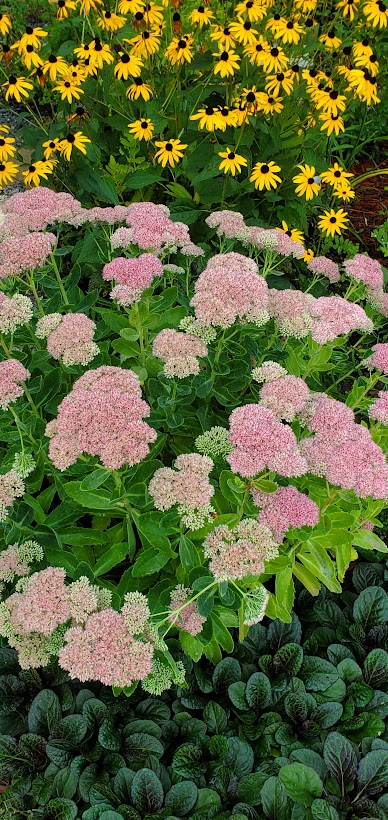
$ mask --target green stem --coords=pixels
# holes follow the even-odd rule
[[[31,271],[27,271],[27,280],[31,291],[34,297],[38,311],[42,317],[45,315],[41,303],[40,299],[37,292]]]
[[[50,253],[50,258],[59,287],[63,300],[66,305],[69,305],[69,301],[61,279],[60,273],[55,259],[54,253]]]
[[[379,372],[369,379],[368,378],[367,384],[362,394],[358,397],[356,402],[349,407],[353,410],[358,407],[361,401],[374,386],[377,383],[381,377],[381,373]]]
[[[30,404],[31,408],[36,416],[41,417],[39,412],[25,383],[23,383],[22,387],[23,385],[24,392],[29,404]]]
[[[20,421],[15,411],[12,406],[9,406],[8,408],[13,416],[16,424],[20,440],[23,456],[25,451],[23,438],[22,433],[20,427]]]

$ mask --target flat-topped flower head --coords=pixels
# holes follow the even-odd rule
[[[357,254],[351,259],[343,261],[343,266],[347,275],[356,281],[364,283],[368,287],[374,289],[382,289],[384,284],[384,275],[383,270],[379,262],[364,254]]]
[[[247,404],[234,410],[230,417],[230,432],[229,439],[233,449],[227,459],[233,472],[238,473],[244,477],[254,477],[267,468],[287,477],[303,475],[307,470],[307,464],[299,449],[295,434],[289,427],[278,420],[273,412],[259,404]]]
[[[47,350],[56,360],[61,359],[64,365],[68,366],[80,364],[86,366],[99,352],[99,347],[93,340],[96,324],[83,313],[70,313],[62,316],[58,314],[49,314],[38,321],[36,331],[38,338],[47,338]]]
[[[204,539],[204,556],[209,559],[209,569],[218,582],[244,579],[247,575],[254,576],[262,575],[264,569],[264,562],[273,558],[278,554],[277,543],[268,527],[259,523],[254,519],[244,519],[236,527],[230,529],[225,525],[219,525]]]
[[[319,509],[315,502],[292,486],[279,487],[274,493],[264,493],[254,488],[252,490],[252,496],[255,504],[261,508],[258,518],[259,522],[266,525],[272,532],[275,538],[280,542],[290,527],[299,528],[306,526],[315,526],[319,520]]]
[[[153,344],[153,354],[164,362],[163,372],[169,378],[177,377],[184,378],[189,375],[197,375],[200,371],[200,365],[197,357],[207,357],[208,350],[206,345],[202,339],[197,336],[187,333],[180,332],[173,329],[163,329],[155,338]]]
[[[210,259],[205,269],[196,280],[194,296],[190,303],[194,308],[197,319],[205,325],[227,327],[231,325],[238,319],[244,322],[251,321],[259,326],[268,321],[268,287],[263,277],[258,274],[258,267],[254,261],[237,253],[232,252],[225,254],[218,254]]]
[[[7,410],[10,404],[16,401],[19,397],[23,395],[24,391],[22,384],[26,379],[30,377],[30,373],[17,359],[8,359],[0,362],[0,406],[3,410]]]
[[[362,363],[371,369],[374,368],[380,371],[386,375],[388,374],[388,343],[376,343],[372,348],[372,352],[370,356],[362,362]]]

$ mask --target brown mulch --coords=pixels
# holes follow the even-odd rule
[[[362,247],[366,249],[371,256],[379,260],[382,264],[386,264],[386,259],[378,253],[378,242],[370,234],[388,218],[388,175],[384,174],[365,180],[356,186],[356,199],[352,202],[347,204],[346,208],[354,228],[361,239]],[[356,177],[368,171],[388,168],[388,144],[384,143],[380,146],[380,153],[379,162],[366,158],[355,164],[350,170]]]

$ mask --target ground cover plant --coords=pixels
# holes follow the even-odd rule
[[[340,592],[347,568],[357,557],[357,549],[388,552],[377,528],[388,497],[386,374],[388,345],[383,339],[387,300],[380,263],[360,254],[340,267],[326,256],[303,262],[304,246],[279,231],[247,226],[241,214],[215,211],[202,227],[203,245],[193,244],[186,224],[171,221],[167,206],[144,203],[86,210],[73,197],[40,187],[12,197],[3,203],[0,324],[3,358],[0,364],[2,421],[1,522],[4,545],[0,558],[1,582],[0,631],[25,669],[45,666],[54,656],[73,679],[98,681],[131,695],[141,681],[144,692],[159,693],[173,684],[184,685],[185,671],[176,646],[196,662],[203,654],[215,665],[264,615],[290,623],[296,580],[314,597],[322,585],[332,593]]]
[[[205,212],[230,202],[246,216],[288,230],[309,232],[313,248],[326,247],[351,224],[346,209],[363,177],[355,178],[349,169],[358,151],[385,133],[384,116],[375,118],[374,110],[384,98],[384,75],[378,76],[387,56],[386,29],[388,18],[386,4],[376,1],[319,3],[314,0],[296,0],[291,4],[262,2],[220,3],[167,2],[144,5],[138,0],[122,0],[114,5],[97,0],[63,0],[39,4],[22,14],[19,4],[10,3],[0,19],[0,31],[3,41],[3,93],[8,104],[21,103],[22,146],[27,152],[17,158],[13,133],[4,138],[0,182],[5,185],[21,174],[27,186],[49,179],[60,189],[70,190],[85,202],[103,202],[117,205],[124,198],[152,199],[159,202],[173,201],[174,216],[192,224]]]
[[[340,597],[323,589],[316,600],[299,586],[295,609],[289,625],[276,620],[253,626],[232,657],[225,657],[213,667],[205,658],[197,664],[184,657],[188,685],[155,697],[136,691],[131,699],[113,696],[110,688],[72,681],[56,665],[43,670],[20,670],[14,649],[0,650],[0,686],[3,712],[0,716],[0,754],[2,774],[8,787],[0,799],[0,816],[6,820],[38,819],[47,820],[126,820],[190,818],[309,820],[385,819],[387,815],[388,747],[385,719],[388,712],[388,660],[387,647],[388,595],[383,589],[387,563],[361,560],[347,579],[347,588]]]

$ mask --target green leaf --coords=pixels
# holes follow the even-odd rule
[[[369,752],[359,763],[357,775],[357,782],[359,793],[377,794],[379,792],[384,792],[388,786],[388,750],[379,749],[379,750]]]
[[[193,782],[187,781],[185,782],[175,783],[167,793],[165,799],[165,805],[172,810],[178,817],[182,817],[188,814],[194,807],[197,801],[198,795],[198,788]]]
[[[261,790],[261,801],[265,817],[269,820],[280,820],[284,815],[288,801],[285,787],[279,778],[272,776],[267,779]]]
[[[227,726],[227,715],[223,707],[215,701],[209,701],[206,705],[203,714],[203,719],[206,724],[208,729],[211,734],[222,734]]]
[[[249,706],[257,712],[261,711],[268,707],[271,703],[271,685],[267,676],[261,672],[252,674],[246,683],[245,696],[246,700]]]
[[[213,685],[215,692],[219,693],[221,692],[225,692],[231,684],[241,680],[241,667],[237,659],[233,658],[225,658],[217,664],[213,673]]]
[[[89,165],[87,170],[77,169],[77,183],[90,193],[94,194],[99,199],[103,202],[107,202],[113,205],[118,205],[119,201],[114,182],[111,178],[104,178],[99,171],[99,173],[94,172]]]
[[[258,771],[259,772],[253,772],[243,777],[239,782],[237,790],[237,799],[243,803],[246,803],[252,806],[260,805],[262,789],[268,778],[266,773]]]
[[[159,739],[156,737],[145,732],[135,732],[127,736],[125,742],[125,746],[128,759],[138,762],[148,760],[150,756],[160,757],[164,754],[164,749]]]
[[[231,701],[234,706],[241,711],[249,711],[249,707],[245,696],[246,684],[242,681],[237,681],[231,684],[228,688],[228,694]]]
[[[316,772],[312,768],[300,763],[292,763],[282,767],[279,772],[279,777],[285,788],[287,793],[295,802],[300,803],[305,806],[311,806],[314,799],[320,797],[323,791],[323,784],[321,779]]]
[[[388,622],[388,596],[384,589],[378,586],[372,586],[362,591],[356,600],[353,607],[353,615],[356,622],[361,624],[363,628],[366,632],[373,627],[379,624],[384,624]]]
[[[170,557],[158,551],[158,549],[152,548],[145,549],[140,552],[132,568],[132,574],[133,578],[140,578],[146,575],[150,575],[160,571],[169,561]]]
[[[388,683],[388,654],[385,650],[376,648],[370,652],[364,662],[363,671],[364,680],[367,684],[375,689],[383,688]]]
[[[315,799],[311,806],[312,820],[340,820],[338,813],[335,808],[328,803],[324,800],[320,799]]]
[[[225,758],[225,766],[229,767],[239,779],[248,774],[250,774],[253,768],[254,760],[254,755],[251,746],[245,741],[237,737],[228,737],[228,749]]]
[[[156,167],[155,169],[143,170],[138,170],[131,173],[125,178],[125,187],[131,190],[140,190],[146,187],[162,180],[163,176],[162,171]]]
[[[44,815],[43,813],[44,820],[75,820],[78,813],[77,805],[70,799],[58,798],[49,801],[44,810]]]
[[[109,492],[101,490],[97,493],[81,489],[81,482],[75,481],[71,481],[64,485],[65,492],[70,498],[78,504],[89,509],[106,510],[113,509],[114,505],[111,501],[111,495]]]
[[[0,713],[7,713],[16,710],[23,702],[25,698],[25,684],[15,675],[4,675],[0,677]]]
[[[113,717],[107,717],[100,725],[98,736],[98,741],[103,748],[112,751],[119,751],[122,744],[121,736],[115,727],[115,723]]]
[[[128,553],[128,543],[121,543],[119,544],[115,544],[106,551],[97,561],[93,569],[94,575],[96,578],[110,571],[114,567],[125,559]]]
[[[201,560],[199,552],[191,540],[186,535],[182,535],[179,542],[179,556],[183,569],[189,572],[193,569],[201,565]]]
[[[374,533],[366,530],[360,530],[357,534],[353,536],[352,543],[355,545],[367,550],[372,550],[374,549],[380,552],[384,553],[388,553],[388,548],[384,542]]]
[[[337,732],[331,732],[328,735],[324,744],[323,755],[326,765],[332,777],[337,781],[340,786],[342,795],[345,794],[345,786],[353,782],[356,776],[357,768],[357,758],[353,747],[349,740]]]
[[[60,703],[58,696],[52,690],[46,689],[42,689],[36,696],[32,702],[28,715],[28,727],[30,732],[42,735],[46,737],[54,731],[61,719],[62,715]]]
[[[276,674],[281,674],[290,677],[297,676],[303,664],[303,649],[297,643],[288,643],[280,648],[273,658],[273,663]]]

